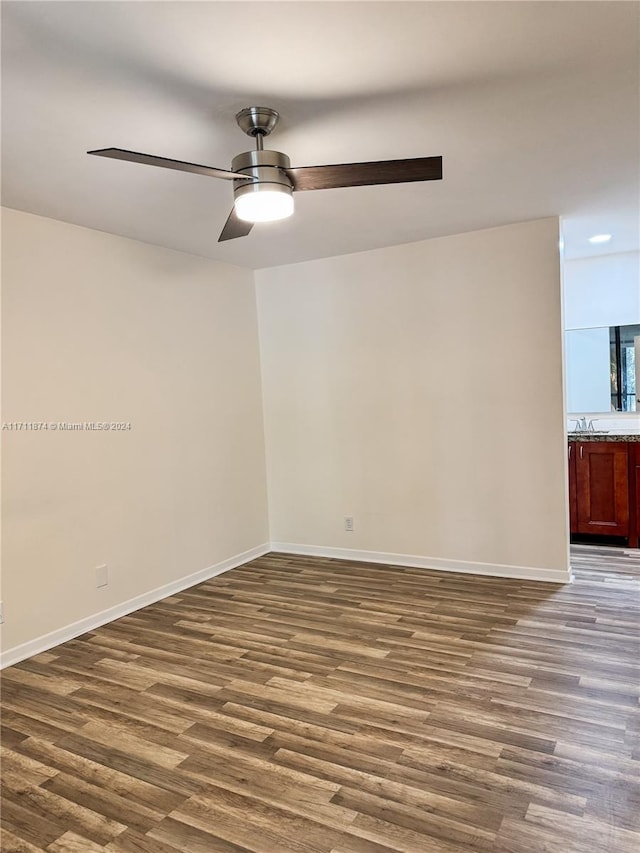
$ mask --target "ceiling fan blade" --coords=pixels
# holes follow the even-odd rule
[[[234,172],[213,167],[182,161],[116,148],[107,148],[89,151],[86,154],[145,164],[218,178],[231,180],[242,179],[253,180],[253,178],[247,178]]]
[[[300,191],[347,187],[388,184],[442,179],[442,156],[369,162],[347,164],[340,164],[306,167],[296,167],[285,169],[291,180],[295,191]]]
[[[217,241],[220,242],[245,236],[249,234],[252,228],[254,223],[242,220],[237,215],[234,207],[231,211],[223,229]]]

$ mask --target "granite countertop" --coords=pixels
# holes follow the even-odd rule
[[[603,433],[584,431],[586,432],[568,432],[568,440],[575,442],[640,442],[640,432],[622,434],[613,432]]]

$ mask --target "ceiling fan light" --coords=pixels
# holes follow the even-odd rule
[[[235,200],[235,210],[238,218],[244,221],[253,222],[264,222],[275,221],[286,218],[292,215],[294,210],[294,200],[289,188],[276,185],[268,189],[256,188],[257,191],[249,192],[237,196]]]

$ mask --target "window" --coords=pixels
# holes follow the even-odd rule
[[[610,356],[611,396],[612,410],[631,412],[637,411],[637,391],[640,391],[637,385],[636,364],[636,356],[640,349],[640,325],[609,327]]]

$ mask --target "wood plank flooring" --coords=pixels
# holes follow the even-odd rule
[[[3,671],[2,853],[469,853],[638,853],[640,846],[640,552],[583,547],[572,548],[576,582],[567,587],[315,558],[269,555]]]

